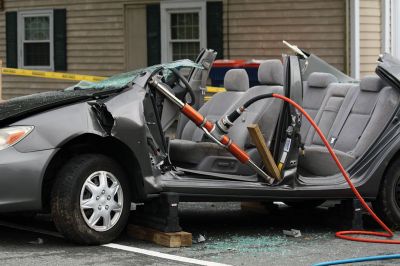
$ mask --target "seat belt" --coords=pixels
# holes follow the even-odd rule
[[[210,63],[203,60],[202,65],[204,68],[201,72],[202,74],[201,78],[201,82],[200,86],[201,96],[199,100],[199,108],[198,106],[199,110],[203,104],[204,106],[205,98],[207,90],[207,82],[211,66]]]
[[[339,125],[336,127],[335,127],[333,132],[329,141],[331,146],[333,147],[348,118],[355,103],[358,97],[359,92],[357,91],[352,97],[349,104],[348,104],[346,109],[345,109],[344,113],[340,118]]]
[[[375,109],[377,105],[379,98],[379,94],[378,96],[371,111],[370,112],[369,117],[361,132],[360,136],[357,137],[360,138],[363,134],[365,130],[365,129],[369,123],[371,119]]]

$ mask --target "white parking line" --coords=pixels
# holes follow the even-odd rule
[[[214,266],[228,266],[228,264],[217,263],[213,262],[195,259],[167,254],[155,251],[148,250],[122,245],[116,244],[110,243],[112,244],[108,244],[102,245],[106,247],[127,251],[146,255],[156,257],[182,262],[199,265]]]
[[[121,250],[136,253],[154,257],[156,257],[176,261],[188,263],[197,265],[216,266],[230,266],[227,264],[218,263],[183,257],[154,251],[138,248],[128,246],[113,243],[107,244],[101,246]],[[65,238],[61,234],[48,230],[42,229],[38,229],[33,227],[21,225],[16,224],[3,221],[0,221],[0,226],[6,227],[23,231],[38,233],[55,237],[60,238]]]

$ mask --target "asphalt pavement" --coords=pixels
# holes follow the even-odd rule
[[[58,235],[48,215],[40,215],[33,218],[29,216],[8,216],[0,217],[0,265],[194,265],[181,261],[196,259],[205,265],[211,262],[232,265],[310,265],[324,261],[362,256],[400,253],[397,245],[371,244],[345,241],[335,238],[334,233],[349,226],[347,221],[338,221],[336,213],[328,209],[333,203],[314,209],[300,209],[292,208],[282,205],[268,212],[257,213],[241,210],[240,203],[179,203],[181,224],[185,231],[191,232],[195,241],[202,240],[191,247],[183,248],[165,248],[146,242],[133,239],[124,234],[113,243],[119,245],[123,249],[117,249],[104,246],[78,246],[68,242]],[[285,229],[297,229],[301,231],[302,236],[297,238],[285,236],[281,231]],[[400,265],[399,259],[389,261],[365,263],[361,265]],[[177,256],[178,260],[170,259],[169,255]],[[396,234],[396,238],[400,238],[400,234]]]

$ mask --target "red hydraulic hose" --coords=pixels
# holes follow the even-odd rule
[[[374,243],[395,244],[400,244],[400,240],[384,239],[375,239],[359,237],[351,236],[354,235],[370,235],[374,236],[392,238],[394,235],[390,229],[374,212],[368,205],[351,181],[347,173],[325,137],[322,132],[310,116],[306,112],[302,107],[292,100],[282,95],[278,94],[273,94],[272,97],[278,98],[290,104],[302,113],[314,128],[322,140],[335,162],[352,191],[360,202],[364,208],[372,217],[386,232],[360,231],[342,231],[335,233],[336,237],[343,239],[354,241]]]

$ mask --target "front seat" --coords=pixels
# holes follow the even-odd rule
[[[249,79],[247,73],[244,69],[232,69],[227,71],[224,78],[224,86],[226,90],[225,92],[221,92],[216,94],[198,110],[201,114],[209,120],[214,121],[218,120],[221,117],[240,99],[249,88]],[[181,136],[181,139],[199,142],[203,140],[204,132],[200,129],[193,123],[190,121],[188,121],[183,129]]]
[[[237,161],[229,152],[206,139],[202,131],[195,126],[191,121],[185,127],[194,127],[194,130],[185,129],[186,133],[183,135],[183,139],[176,139],[170,142],[170,157],[174,164],[181,167],[189,169],[229,174],[246,175],[253,175],[253,170]],[[269,145],[273,135],[281,109],[282,103],[279,99],[270,98],[258,101],[249,107],[234,124],[228,134],[233,141],[248,152],[251,157],[256,163],[261,164],[261,159],[255,147],[251,142],[247,128],[248,125],[256,123],[260,125],[261,130]],[[261,85],[253,87],[240,95],[240,99],[232,102],[221,94],[217,94],[210,100],[210,106],[218,106],[218,115],[213,115],[207,112],[206,118],[213,121],[217,120],[241,106],[248,100],[259,95],[269,93],[283,93],[282,78],[283,80],[283,67],[280,60],[268,60],[261,64],[258,70],[258,80]],[[207,111],[210,107],[204,106]],[[227,109],[222,112],[223,107]]]

